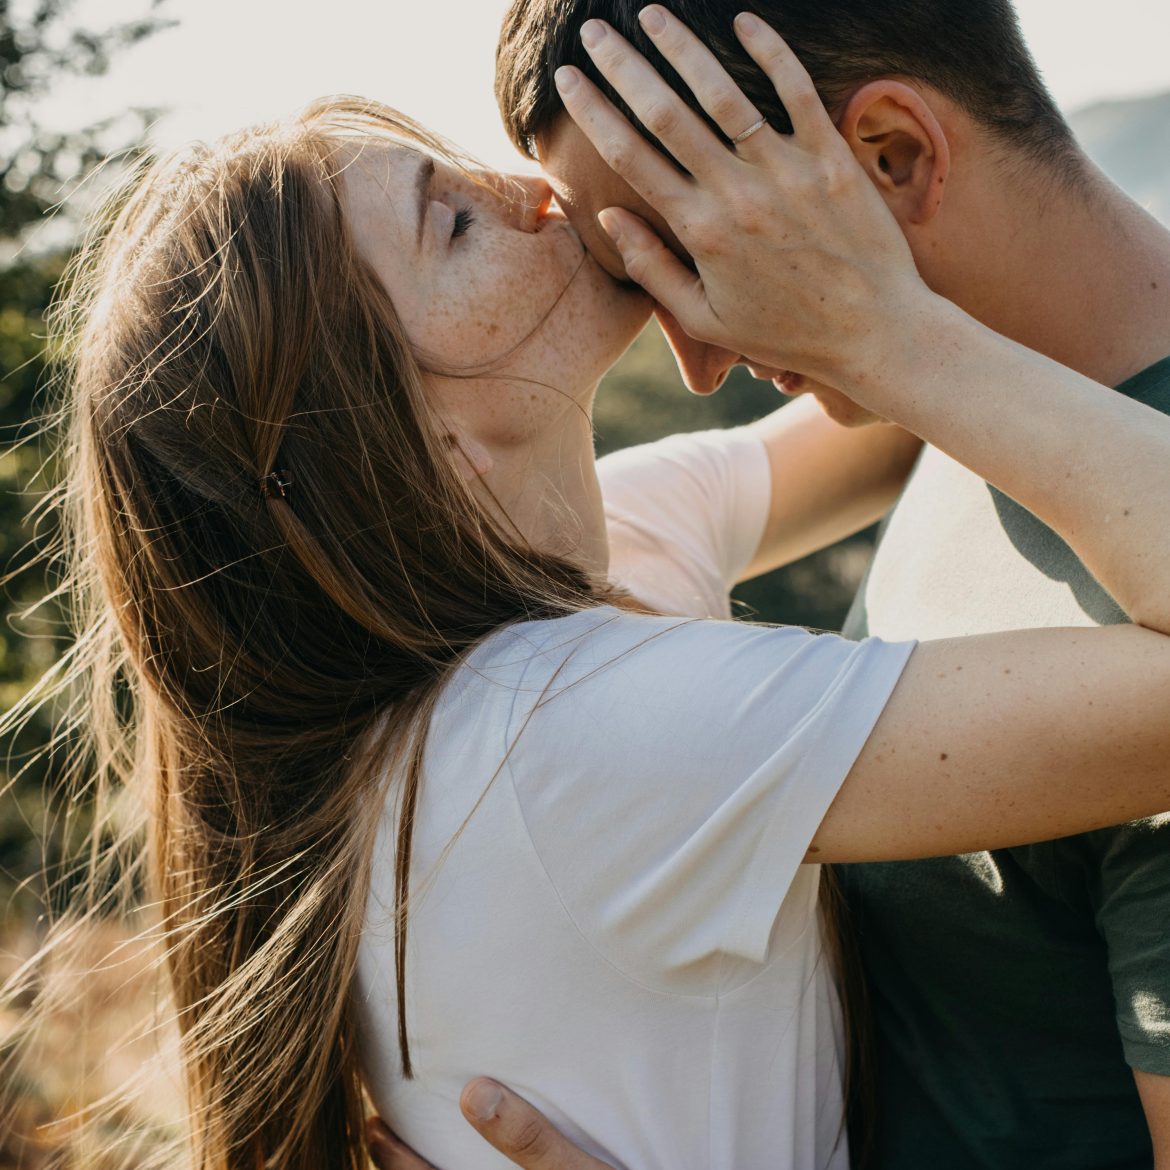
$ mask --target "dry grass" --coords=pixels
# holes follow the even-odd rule
[[[76,945],[38,970],[35,987],[6,1012],[0,1012],[0,1049],[9,1050],[18,1036],[28,1035],[33,995],[49,1006],[31,1037],[18,1073],[5,1064],[0,1076],[0,1170],[136,1170],[154,1162],[150,1155],[175,1133],[182,1106],[176,1059],[176,1035],[159,996],[156,950],[135,935],[130,925],[108,922],[92,923],[77,935]],[[35,950],[37,938],[27,931],[0,947],[0,984]]]

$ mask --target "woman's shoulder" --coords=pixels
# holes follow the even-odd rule
[[[698,733],[699,727],[687,713],[697,707],[702,678],[717,679],[722,695],[715,707],[730,701],[726,691],[757,688],[813,636],[800,629],[759,627],[731,621],[649,614],[603,605],[555,618],[515,623],[496,632],[479,645],[456,670],[443,691],[431,725],[451,732],[469,722],[485,733],[489,725],[500,725],[505,741],[525,727],[527,740],[543,743],[554,758],[559,758],[558,742],[579,741],[582,727],[608,727],[608,742],[653,740],[665,725],[678,722]],[[591,751],[606,749],[607,736],[592,742]]]
[[[775,644],[806,640],[814,636],[801,628],[765,626],[727,620],[657,614],[605,604],[553,618],[515,623],[496,631],[471,653],[463,667],[473,674],[499,681],[552,670],[575,676],[574,664],[590,669],[638,653],[647,661],[660,658],[672,660],[683,654],[693,657],[697,646],[730,647],[749,645],[761,640]]]
[[[750,460],[756,452],[766,459],[763,443],[758,434],[750,427],[735,427],[692,432],[683,432],[615,451],[598,459],[599,475],[605,485],[618,491],[628,482],[636,482],[646,475],[658,477],[665,470],[702,479],[712,474],[726,474],[726,470],[745,458]]]
[[[540,680],[552,682],[580,681],[582,673],[619,660],[640,649],[650,654],[670,653],[663,636],[687,627],[702,628],[704,637],[719,639],[735,628],[733,623],[651,614],[605,604],[559,617],[514,623],[495,632],[471,653],[457,674],[485,685],[527,687]]]
[[[802,628],[767,626],[723,620],[651,615],[605,605],[557,618],[519,623],[497,632],[469,656],[445,699],[466,701],[465,711],[482,716],[487,699],[506,706],[511,731],[531,720],[550,730],[550,740],[579,739],[581,726],[606,726],[609,741],[651,742],[665,735],[689,738],[709,736],[712,726],[747,727],[774,747],[818,702],[835,700],[847,693],[854,701],[871,689],[883,696],[905,662],[909,647],[883,643],[878,638],[855,644],[836,635],[810,633]]]

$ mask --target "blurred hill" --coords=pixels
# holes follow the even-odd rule
[[[1146,98],[1101,102],[1070,114],[1069,121],[1089,156],[1120,186],[1164,223],[1170,224],[1170,91]]]

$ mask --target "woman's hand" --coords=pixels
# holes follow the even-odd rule
[[[480,1078],[466,1085],[460,1100],[460,1107],[466,1119],[485,1139],[507,1158],[525,1170],[612,1170],[608,1165],[590,1156],[571,1143],[535,1108],[496,1082]],[[435,1170],[432,1166],[399,1140],[380,1119],[371,1119],[367,1131],[371,1157],[378,1170]]]
[[[852,371],[875,362],[874,342],[891,335],[915,308],[934,299],[919,278],[905,236],[831,121],[806,71],[782,39],[754,16],[740,15],[734,27],[745,48],[772,81],[793,122],[794,135],[782,135],[766,124],[731,151],[613,28],[598,20],[586,22],[581,36],[597,67],[687,173],[683,173],[644,140],[579,70],[566,66],[556,76],[564,106],[604,159],[662,214],[693,259],[697,272],[690,271],[637,216],[616,207],[598,217],[621,251],[627,272],[672,313],[692,337],[742,353],[761,364],[794,371],[845,388]],[[733,140],[760,121],[760,115],[713,56],[681,22],[657,5],[642,12],[643,27],[726,135]]]

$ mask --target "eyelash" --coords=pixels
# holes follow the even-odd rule
[[[456,210],[451,238],[453,240],[463,236],[475,222],[475,215],[471,207],[463,207]]]

